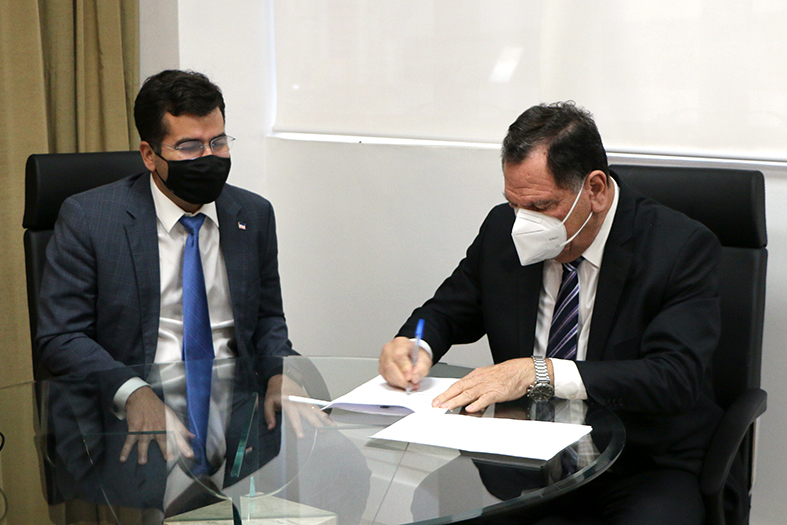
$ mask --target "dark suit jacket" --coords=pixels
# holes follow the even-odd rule
[[[61,208],[53,237],[47,249],[47,262],[42,281],[37,338],[41,363],[56,375],[91,372],[154,363],[160,313],[160,289],[157,220],[147,172],[68,198]],[[226,264],[235,325],[235,351],[239,357],[294,355],[289,341],[283,312],[277,258],[277,245],[273,210],[269,202],[256,194],[228,185],[216,202],[220,226],[220,243]],[[118,386],[128,378],[129,373],[118,372]]]
[[[52,398],[52,409],[58,411],[53,422],[60,458],[66,464],[60,473],[72,475],[81,485],[82,496],[90,500],[93,492],[101,502],[103,497],[95,485],[96,475],[110,474],[101,481],[107,491],[112,483],[118,484],[116,503],[132,506],[159,506],[163,490],[165,462],[155,446],[151,448],[151,457],[147,467],[137,467],[135,454],[124,464],[117,463],[126,425],[112,414],[112,399],[118,387],[133,375],[146,378],[156,354],[160,312],[160,288],[157,220],[147,172],[66,199],[60,211],[53,238],[47,247],[47,261],[41,287],[37,340],[39,345],[40,361],[51,373],[62,377],[51,384],[60,394]],[[281,370],[276,358],[294,354],[288,338],[281,300],[274,215],[270,202],[255,194],[227,184],[216,203],[220,226],[220,244],[226,264],[235,326],[235,352],[249,370],[257,369],[262,395],[268,378]],[[228,437],[228,457],[233,460],[241,434],[248,432],[253,403],[248,396],[255,391],[246,375],[235,389],[233,416],[239,413],[237,429],[231,420]],[[244,471],[258,467],[278,452],[279,432],[269,433],[262,422],[251,437],[259,446],[248,445]],[[109,436],[90,445],[91,462],[87,462],[81,435]]]
[[[721,247],[713,234],[699,223],[646,198],[619,182],[620,194],[618,207],[604,253],[591,325],[586,360],[576,363],[590,398],[617,411],[627,429],[627,443],[617,468],[675,467],[698,473],[709,437],[722,413],[713,400],[708,368],[720,333],[719,299],[717,293],[717,266]],[[509,205],[499,205],[490,212],[464,259],[428,302],[415,311],[398,335],[411,337],[418,318],[427,320],[423,337],[431,346],[438,361],[453,344],[474,342],[486,333],[495,363],[532,355],[543,263],[521,267],[510,233],[515,216]]]

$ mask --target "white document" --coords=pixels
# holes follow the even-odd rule
[[[452,414],[430,414],[414,413],[398,421],[373,435],[372,438],[406,442],[450,448],[471,452],[487,453],[542,460],[549,460],[563,449],[577,441],[592,430],[590,426],[573,424],[472,416]]]
[[[374,378],[328,404],[325,408],[337,408],[350,411],[384,415],[406,415],[414,413],[428,413],[433,415],[446,413],[446,409],[435,408],[431,406],[432,400],[450,387],[458,379],[452,378],[440,378],[426,377],[421,380],[419,389],[408,393],[403,390],[389,385],[379,374]]]

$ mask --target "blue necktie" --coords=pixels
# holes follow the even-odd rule
[[[191,441],[195,461],[191,472],[197,475],[207,473],[206,442],[210,403],[211,381],[214,353],[205,282],[199,248],[199,231],[205,219],[205,214],[200,214],[190,217],[185,215],[179,219],[188,232],[183,261],[182,301],[183,317],[183,348],[182,357],[185,363],[186,377],[186,393],[189,429],[195,436]]]
[[[563,273],[552,319],[547,349],[547,357],[562,359],[576,359],[578,335],[579,291],[579,281],[577,271],[579,265],[584,258],[581,257],[569,263],[563,263]]]

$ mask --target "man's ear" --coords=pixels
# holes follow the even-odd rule
[[[610,188],[606,174],[600,170],[593,170],[588,176],[585,183],[589,188],[592,211],[595,213],[599,213],[607,209],[612,200],[611,188]]]
[[[151,145],[145,141],[140,142],[140,152],[144,163],[147,169],[152,172],[156,170],[155,157],[155,153]]]

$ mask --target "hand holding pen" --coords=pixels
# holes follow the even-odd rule
[[[433,363],[430,354],[421,345],[424,329],[424,320],[419,320],[415,339],[403,336],[398,336],[388,343],[384,345],[379,358],[379,372],[391,386],[407,390],[417,390],[421,378],[427,375]]]
[[[413,371],[417,364],[421,346],[421,342],[423,337],[424,319],[419,319],[416,329],[415,334],[415,339],[411,353],[410,358]],[[409,394],[411,391],[413,386],[412,381],[409,381],[406,388],[406,392]]]

